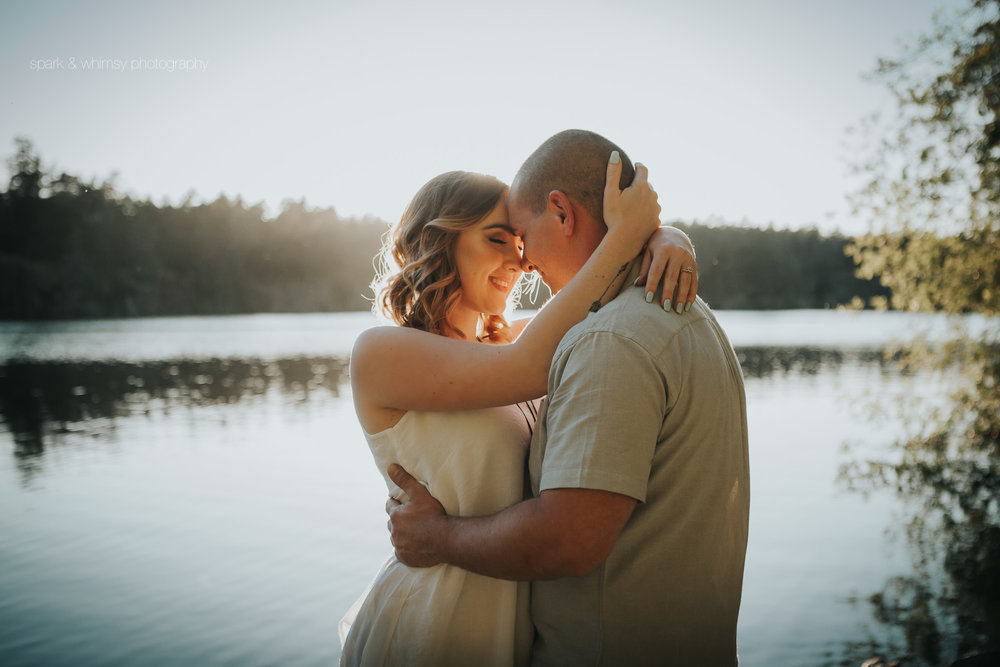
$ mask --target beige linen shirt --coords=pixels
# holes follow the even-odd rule
[[[687,314],[677,315],[645,302],[643,290],[627,286],[608,304],[569,331],[559,345],[550,370],[547,399],[530,448],[529,469],[533,495],[555,488],[592,488],[624,494],[639,501],[606,562],[589,575],[532,583],[532,618],[536,628],[533,665],[736,665],[736,621],[740,604],[749,510],[749,475],[745,397],[741,369],[730,342],[706,304],[698,299]]]

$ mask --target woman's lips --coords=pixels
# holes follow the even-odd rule
[[[489,277],[489,282],[497,289],[504,292],[508,291],[510,285],[510,281],[493,277]]]

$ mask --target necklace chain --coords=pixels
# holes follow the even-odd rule
[[[622,265],[618,271],[609,283],[598,299],[594,301],[590,307],[589,312],[597,312],[601,307],[601,302],[608,291],[615,282],[631,263],[631,260]]]

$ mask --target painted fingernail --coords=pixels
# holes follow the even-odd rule
[[[637,277],[633,283],[633,286],[639,286],[639,283],[640,277],[637,276]]]
[[[649,292],[647,291],[645,295],[645,299],[647,303],[651,303],[653,298],[653,292]]]
[[[676,304],[676,308],[675,309],[677,314],[682,314],[684,305],[684,304],[680,302]]]
[[[668,298],[663,301],[663,309],[668,312],[670,312],[671,308],[671,300]]]
[[[685,312],[689,312],[692,304],[690,302],[686,304],[685,308]]]
[[[610,159],[611,164],[618,164],[620,161],[620,156],[618,151],[617,150],[613,150],[611,154]]]

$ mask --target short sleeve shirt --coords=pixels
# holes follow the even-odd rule
[[[550,371],[547,397],[530,450],[529,467],[533,495],[559,488],[588,488],[620,493],[639,501],[607,560],[591,575],[532,583],[532,615],[536,630],[533,665],[736,664],[736,624],[740,601],[749,509],[749,477],[745,399],[741,369],[728,339],[708,307],[699,299],[686,314],[668,313],[644,301],[643,290],[626,288],[612,301],[567,333],[557,350]]]

